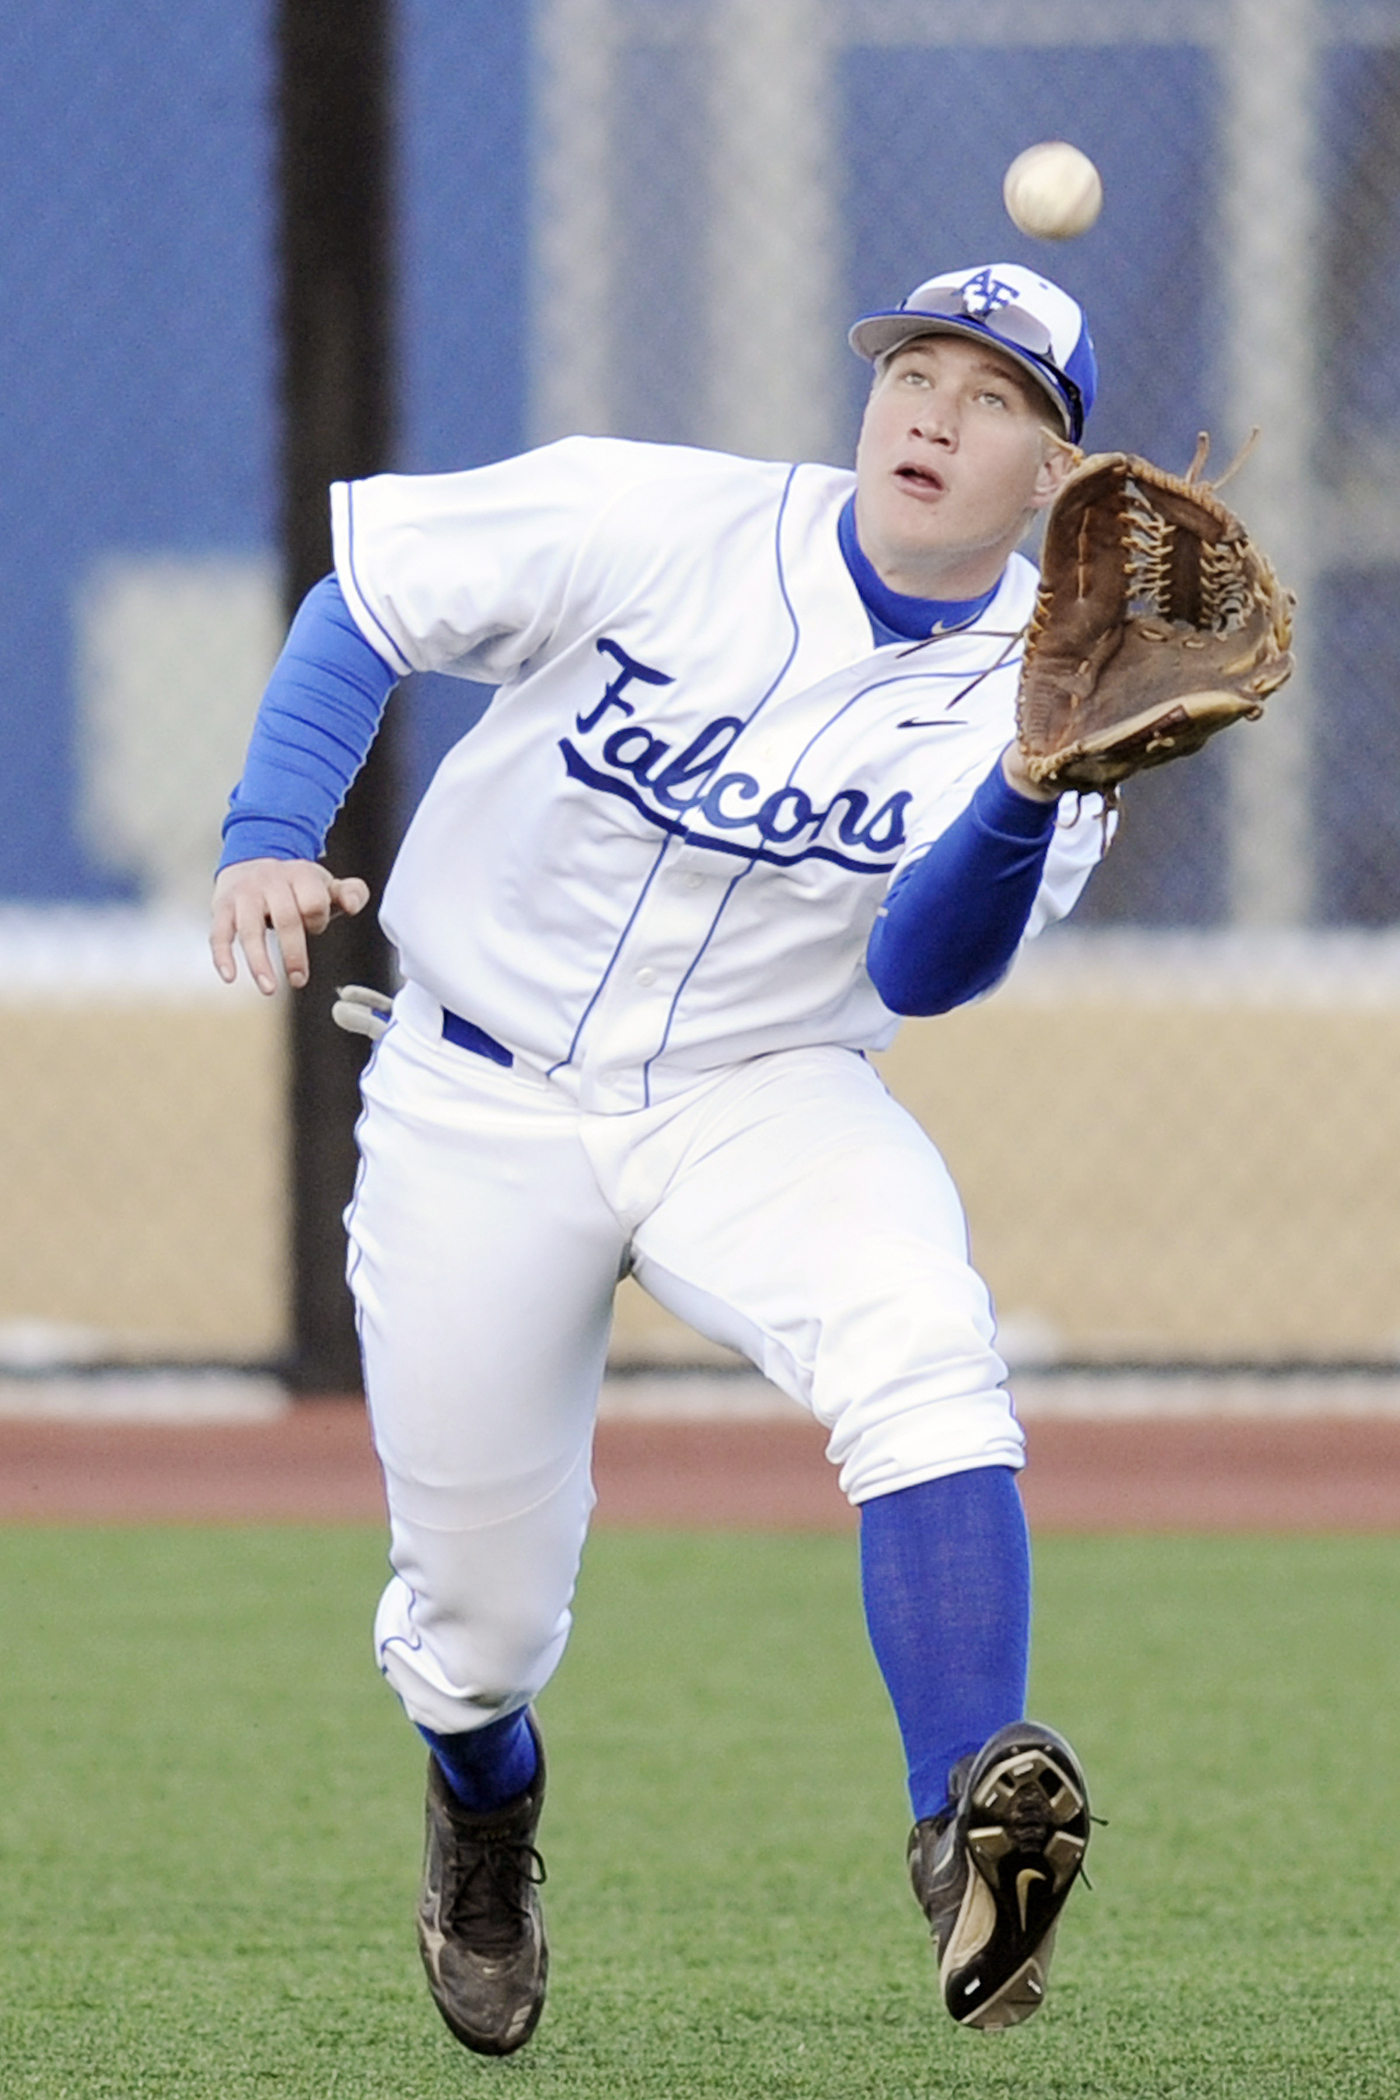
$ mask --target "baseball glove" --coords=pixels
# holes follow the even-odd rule
[[[1269,561],[1216,493],[1240,460],[1214,483],[1200,479],[1210,444],[1204,433],[1184,479],[1127,453],[1092,454],[1067,476],[1049,512],[1041,560],[1042,582],[1027,642],[1016,713],[1019,745],[1032,778],[1051,788],[1102,792],[1111,801],[1118,783],[1135,772],[1186,755],[1238,718],[1258,718],[1264,701],[1290,674],[1292,594],[1282,588]]]

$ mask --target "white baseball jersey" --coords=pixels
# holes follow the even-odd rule
[[[501,686],[483,720],[446,756],[412,822],[387,889],[382,919],[408,978],[569,1090],[585,1111],[627,1111],[666,1099],[702,1073],[776,1050],[823,1044],[862,1050],[885,1046],[898,1026],[865,972],[865,945],[891,880],[959,815],[1011,736],[1023,632],[1033,607],[1036,570],[1014,555],[994,599],[969,630],[879,648],[836,536],[854,474],[823,466],[760,463],[683,448],[577,437],[477,471],[337,484],[332,494],[337,578],[362,633],[396,669],[444,672]],[[1065,804],[1028,931],[1069,910],[1101,850],[1101,824]]]

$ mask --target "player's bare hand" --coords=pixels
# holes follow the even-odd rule
[[[337,914],[357,915],[369,901],[369,886],[358,877],[338,878],[316,862],[265,858],[232,864],[221,871],[215,882],[210,945],[215,967],[226,984],[234,981],[237,971],[237,950],[241,950],[254,981],[264,994],[272,995],[278,985],[268,943],[268,931],[275,933],[288,983],[295,988],[305,984],[309,975],[308,936],[322,933]]]

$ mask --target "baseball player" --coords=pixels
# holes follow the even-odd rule
[[[467,2048],[505,2055],[530,2037],[547,1974],[536,1843],[546,1772],[533,1703],[561,1658],[592,1497],[589,1453],[616,1281],[625,1272],[705,1335],[738,1350],[821,1420],[844,1492],[859,1507],[862,1589],[870,1636],[903,1733],[914,1818],[908,1866],[935,1943],[947,2011],[975,2028],[1013,2025],[1040,2006],[1054,1933],[1090,1834],[1086,1782],[1066,1741],[1023,1717],[1029,1612],[1028,1542],[1016,1481],[1024,1449],[956,1192],[937,1150],[868,1063],[906,1014],[939,1014],[995,986],[1023,940],[1070,910],[1104,844],[1103,810],[1034,785],[1014,743],[1016,684],[1037,573],[1016,549],[1073,464],[1097,373],[1078,304],[1031,270],[1000,264],[940,274],[850,332],[874,372],[854,472],[607,439],[573,438],[476,471],[374,479],[333,488],[335,570],[304,601],[270,681],[227,821],[211,948],[226,981],[240,951],[264,993],[276,989],[269,928],[293,987],[307,982],[307,936],[368,896],[319,862],[328,827],[398,677],[427,669],[495,683],[494,704],[443,762],[411,822],[382,904],[404,979],[364,1075],[360,1178],[346,1220],[370,1416],[387,1492],[393,1572],[375,1621],[378,1662],[430,1748],[419,1940],[434,2002]]]

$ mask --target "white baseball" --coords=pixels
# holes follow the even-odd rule
[[[1015,158],[1006,172],[1003,187],[1004,204],[1014,224],[1024,233],[1042,239],[1063,240],[1082,234],[1097,220],[1103,203],[1102,181],[1094,164],[1079,148],[1065,141],[1049,141],[1032,145]]]

